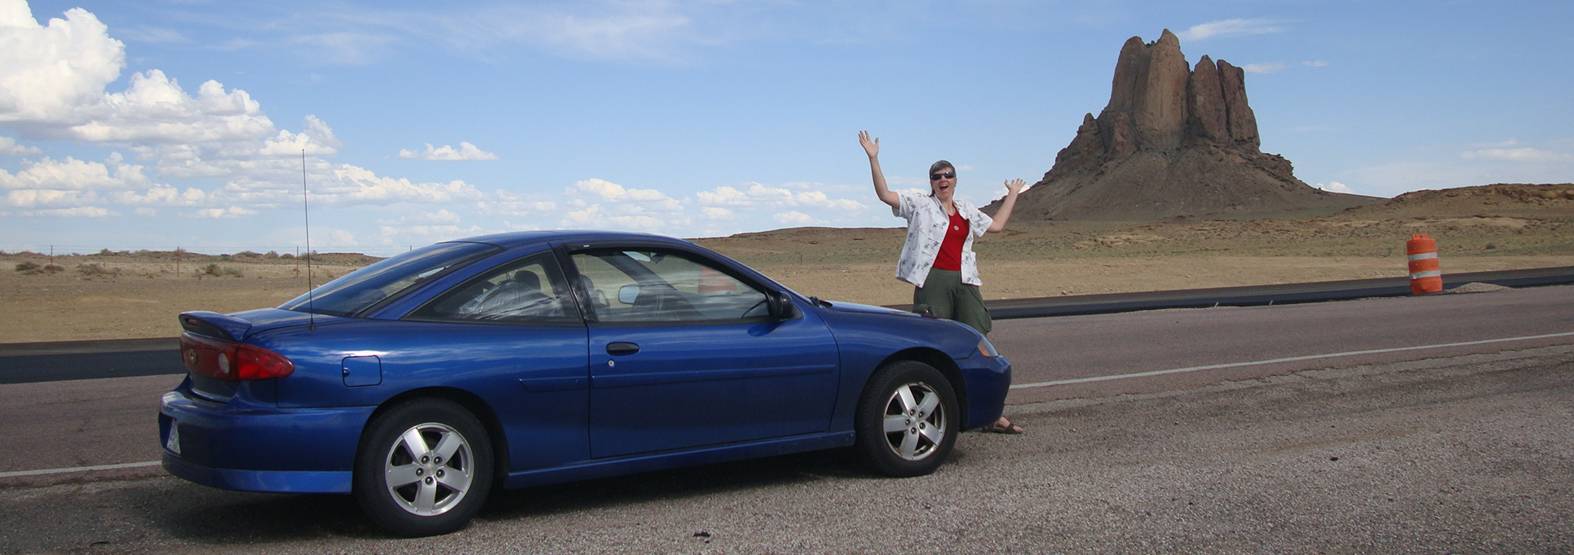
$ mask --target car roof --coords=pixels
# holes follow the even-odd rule
[[[651,242],[684,245],[692,245],[688,241],[654,234],[592,230],[549,230],[547,231],[528,231],[503,233],[478,236],[454,240],[454,242],[468,242],[492,244],[505,248],[509,248],[552,241],[584,242],[625,241]]]

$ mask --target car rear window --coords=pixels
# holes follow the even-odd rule
[[[352,316],[421,282],[439,276],[498,250],[495,246],[481,243],[447,242],[428,246],[389,258],[347,274],[283,304],[280,308],[287,310],[342,316]]]

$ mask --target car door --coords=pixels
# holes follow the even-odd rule
[[[771,317],[764,287],[726,271],[727,266],[695,252],[666,248],[606,247],[577,250],[569,255],[588,312],[592,457],[601,458],[823,432],[827,428],[836,391],[837,351],[827,327],[814,315],[797,308],[789,318]]]
[[[542,250],[505,261],[456,285],[411,312],[403,319],[414,335],[409,341],[444,347],[430,350],[424,358],[405,361],[412,369],[404,374],[416,381],[456,386],[482,397],[502,425],[508,448],[509,471],[547,468],[584,460],[589,457],[586,327],[555,252]]]

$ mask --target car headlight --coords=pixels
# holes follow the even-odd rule
[[[981,355],[987,357],[992,358],[1000,356],[993,344],[985,337],[982,336],[978,344],[978,350]]]

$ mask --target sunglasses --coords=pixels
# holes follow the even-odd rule
[[[948,179],[955,178],[956,174],[953,172],[946,173],[933,173],[929,176],[932,181],[936,181],[942,179]]]

